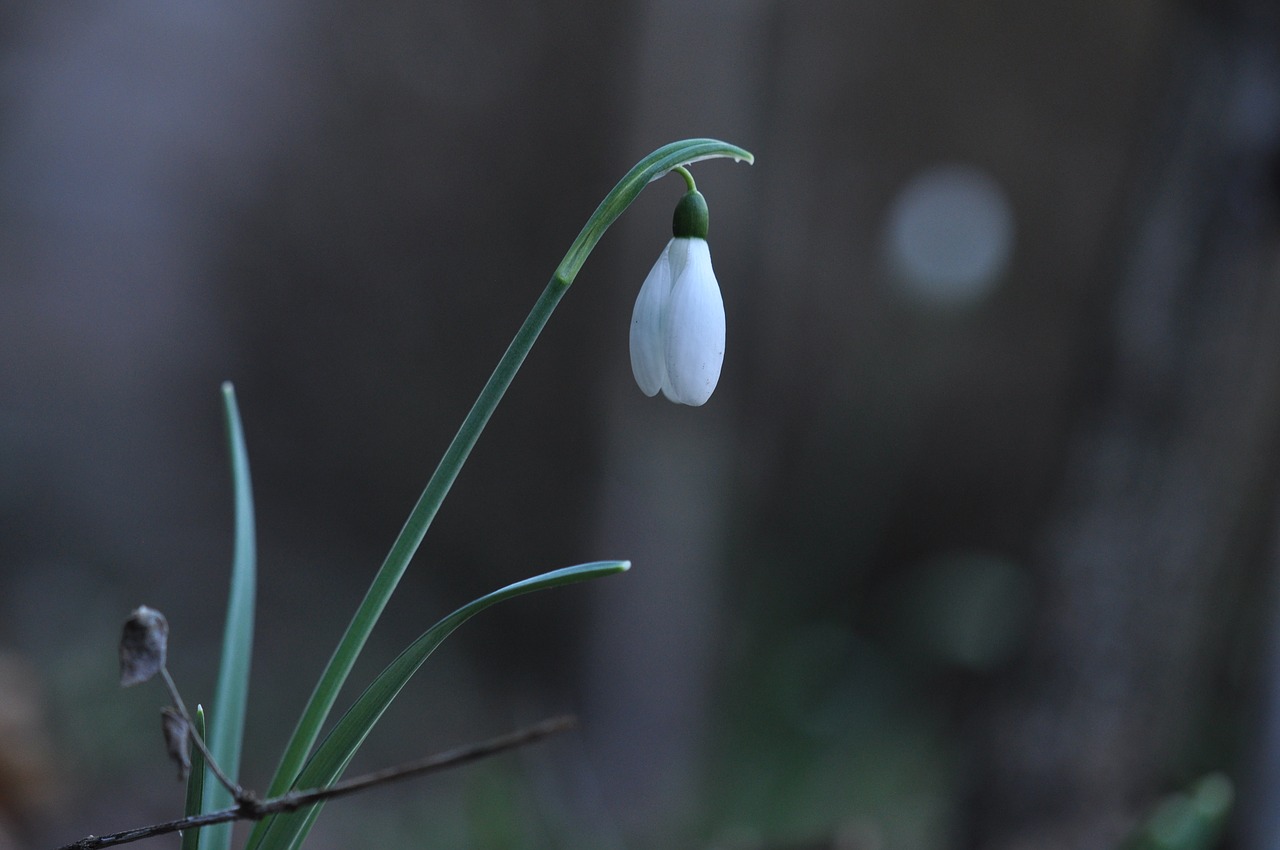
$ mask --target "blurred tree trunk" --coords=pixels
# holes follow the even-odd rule
[[[1037,569],[1045,583],[1031,656],[991,714],[970,844],[985,848],[1101,848],[1115,845],[1158,795],[1207,768],[1189,750],[1206,736],[1201,722],[1222,682],[1232,594],[1263,564],[1274,523],[1280,455],[1280,248],[1276,239],[1273,174],[1276,128],[1277,65],[1274,11],[1269,22],[1219,9],[1212,21],[1189,15],[1173,53],[1167,109],[1145,150],[1122,244],[1109,330],[1112,359],[1104,389],[1080,418],[1056,510],[1043,529]]]
[[[725,515],[731,500],[734,453],[731,441],[732,380],[725,380],[705,407],[694,409],[643,397],[631,378],[628,364],[610,367],[599,514],[601,551],[617,551],[634,560],[636,568],[623,584],[598,589],[593,627],[588,730],[599,763],[610,767],[603,790],[617,820],[656,846],[666,846],[695,809],[700,767],[708,740],[723,568]],[[763,38],[764,1],[727,0],[690,6],[677,0],[651,0],[640,5],[634,90],[624,93],[623,101],[633,104],[627,149],[636,157],[670,140],[701,136],[717,137],[752,149],[756,97],[749,72]],[[671,214],[684,187],[674,175],[650,189],[618,226],[624,261],[616,268],[618,305],[611,315],[628,317],[642,281],[670,235]],[[739,265],[751,234],[734,226],[735,215],[746,207],[752,172],[723,160],[693,170],[710,206],[712,254],[728,300],[736,296],[735,256]],[[624,351],[615,341],[628,325],[615,323],[609,350]],[[744,335],[730,328],[730,348]]]

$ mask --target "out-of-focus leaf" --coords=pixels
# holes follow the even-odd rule
[[[234,545],[227,613],[223,636],[222,655],[213,704],[208,744],[211,754],[225,775],[234,779],[238,776],[246,713],[253,638],[256,576],[256,540],[253,498],[246,445],[233,387],[229,382],[222,385],[227,436],[231,459],[234,505]],[[211,811],[229,806],[233,802],[231,794],[219,781],[207,781],[203,790],[203,811]],[[220,824],[206,828],[203,841],[207,850],[229,850],[232,834],[231,824]]]
[[[1208,850],[1217,846],[1234,801],[1234,790],[1231,782],[1224,774],[1212,773],[1200,779],[1187,791],[1169,795],[1158,804],[1152,814],[1129,838],[1122,846],[1123,850]]]

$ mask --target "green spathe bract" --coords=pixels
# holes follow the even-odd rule
[[[715,157],[753,162],[750,152],[714,139],[692,139],[664,145],[637,163],[599,205],[569,249],[479,395],[410,514],[324,670],[287,745],[266,795],[273,798],[293,788],[320,787],[337,779],[388,705],[435,647],[465,620],[495,603],[536,590],[587,580],[628,569],[627,561],[607,561],[567,568],[518,582],[465,605],[429,629],[377,677],[312,754],[321,729],[360,652],[476,441],[550,316],[604,232],[651,182],[676,168],[692,183],[683,165]],[[234,778],[243,731],[252,627],[253,589],[253,517],[247,461],[233,395],[228,384],[224,386],[231,442],[236,500],[236,554],[224,644],[224,657],[210,722],[213,753]],[[318,805],[307,810],[264,818],[255,825],[247,845],[250,850],[286,850],[300,846],[320,809]],[[203,791],[205,812],[217,797],[216,783],[207,782]],[[231,834],[227,830],[216,847],[206,844],[206,850],[223,850]]]

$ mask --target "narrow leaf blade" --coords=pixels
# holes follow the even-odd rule
[[[293,786],[299,790],[326,787],[337,780],[386,709],[425,660],[456,628],[476,614],[495,604],[526,593],[589,580],[625,571],[631,565],[625,561],[604,561],[569,567],[542,574],[513,584],[475,600],[442,619],[425,632],[395,659],[360,696],[327,736],[307,763]],[[249,846],[264,850],[287,850],[300,846],[322,806],[317,805],[305,810],[272,816],[260,822],[261,832],[256,843],[251,836]]]
[[[210,734],[207,740],[212,754],[225,774],[233,779],[238,776],[246,713],[253,638],[256,578],[256,536],[253,498],[246,443],[233,387],[229,382],[222,385],[227,435],[231,459],[234,501],[234,544],[231,580],[220,667],[213,704]],[[232,805],[232,795],[220,782],[208,781],[203,790],[203,810],[211,811]],[[206,828],[205,845],[208,850],[229,850],[233,827],[228,823]]]
[[[199,748],[195,748],[192,757],[191,771],[188,777],[184,813],[185,818],[202,813],[202,804],[205,773],[205,759]],[[182,837],[181,850],[200,850],[202,831],[198,829],[183,830]],[[198,705],[193,718],[195,732],[203,738],[206,733],[205,718],[203,707]]]

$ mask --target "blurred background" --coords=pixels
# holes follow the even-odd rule
[[[0,21],[0,848],[45,847],[178,815],[183,794],[160,747],[160,687],[116,688],[116,643],[124,616],[142,602],[169,615],[171,668],[189,703],[210,702],[231,552],[231,499],[218,384],[235,382],[247,433],[258,506],[261,587],[243,783],[262,789],[313,683],[445,446],[560,257],[605,192],[641,156],[672,139],[713,135],[754,151],[754,168],[716,160],[693,168],[711,209],[710,242],[729,315],[721,387],[701,410],[644,398],[631,380],[626,337],[633,298],[667,238],[680,180],[654,183],[592,255],[478,445],[355,671],[351,696],[413,637],[466,600],[538,571],[601,558],[631,558],[631,573],[502,605],[468,624],[429,661],[366,745],[352,770],[381,767],[571,710],[581,729],[517,754],[327,806],[310,848],[1093,848],[1114,847],[1206,774],[1235,805],[1219,840],[1149,846],[1280,847],[1280,68],[1280,13],[1273,2],[828,0],[349,2],[342,0],[60,4],[10,0]]]

